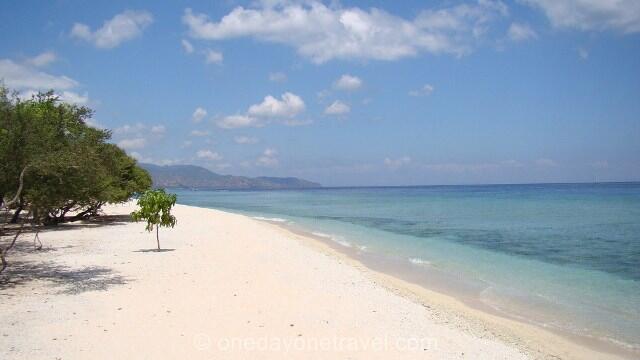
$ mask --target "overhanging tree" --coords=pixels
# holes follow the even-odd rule
[[[4,234],[4,226],[9,222],[30,222],[32,226],[43,224],[56,224],[64,221],[77,220],[97,215],[102,205],[127,201],[133,194],[143,192],[151,187],[151,179],[148,173],[137,165],[136,161],[115,145],[108,143],[112,132],[90,126],[86,123],[92,115],[92,109],[61,102],[53,92],[39,93],[26,101],[0,84],[0,239]],[[13,237],[8,246],[0,247],[3,258],[18,238]],[[76,213],[70,218],[67,213]]]

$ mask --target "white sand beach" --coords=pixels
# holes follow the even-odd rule
[[[144,251],[156,247],[154,234],[144,231],[144,224],[126,221],[126,215],[135,208],[130,204],[106,207],[107,217],[99,224],[66,224],[39,234],[45,248],[41,252],[27,251],[32,235],[25,235],[20,248],[9,257],[11,282],[0,287],[0,359],[113,359],[132,358],[165,359],[174,358],[197,359],[414,359],[524,359],[528,358],[599,359],[616,357],[595,352],[538,328],[476,311],[452,299],[370,270],[318,241],[288,231],[270,223],[231,213],[179,205],[173,210],[179,222],[174,229],[160,229],[160,239],[164,252]]]

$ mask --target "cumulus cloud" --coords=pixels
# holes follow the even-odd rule
[[[114,129],[114,134],[119,135],[141,134],[146,128],[147,127],[143,124],[138,122],[139,123],[131,124],[125,124],[121,126]]]
[[[190,54],[194,52],[194,46],[188,40],[184,39],[182,39],[181,42],[181,44],[185,53]]]
[[[640,32],[640,3],[636,0],[566,0],[562,1],[554,0],[520,0],[542,10],[546,15],[553,26],[560,28],[572,28],[580,30],[594,30],[598,31],[607,30],[612,30],[624,33],[635,33]]]
[[[86,105],[89,101],[88,93],[81,94],[71,91],[61,91],[63,92],[58,92],[57,94],[61,102],[62,101],[71,104],[82,105]]]
[[[234,139],[235,142],[239,144],[254,144],[258,142],[258,139],[254,137],[244,136],[236,136]]]
[[[191,136],[200,137],[204,137],[209,135],[209,132],[204,130],[193,130],[190,132]]]
[[[151,133],[157,135],[163,135],[166,131],[166,129],[164,125],[156,125],[151,127]]]
[[[246,115],[230,115],[224,117],[217,121],[217,125],[222,128],[227,129],[239,128],[246,127],[260,127],[264,125],[259,119]]]
[[[203,108],[201,107],[197,107],[194,111],[192,115],[192,120],[193,122],[198,123],[202,121],[207,115],[207,111]]]
[[[274,167],[278,165],[279,161],[277,157],[277,152],[275,149],[271,148],[266,148],[268,149],[265,149],[262,155],[257,159],[256,163],[258,166],[269,167]]]
[[[209,49],[205,51],[205,63],[208,64],[215,64],[217,65],[222,64],[223,60],[223,54],[220,52],[213,50]]]
[[[293,117],[305,110],[305,102],[298,96],[289,92],[285,92],[279,100],[270,95],[266,96],[261,103],[250,106],[248,110],[248,114],[259,117],[268,117],[272,118],[277,117],[284,117],[288,118]]]
[[[409,91],[408,95],[416,97],[421,96],[428,96],[432,94],[434,92],[435,88],[434,86],[429,84],[426,84],[419,89]]]
[[[349,113],[351,109],[350,106],[344,103],[339,100],[336,100],[325,109],[324,113],[328,115],[343,115]]]
[[[0,59],[0,78],[4,79],[5,84],[9,87],[17,89],[25,88],[38,89],[51,89],[66,90],[79,86],[78,82],[66,76],[58,76],[52,75],[19,63],[14,62],[8,59]]]
[[[347,74],[343,74],[339,79],[334,82],[334,86],[336,89],[343,90],[351,91],[359,89],[362,85],[362,80],[358,77]]]
[[[18,91],[22,99],[27,99],[41,91],[53,90],[61,101],[73,104],[82,105],[89,103],[89,98],[87,93],[82,94],[78,93],[76,88],[80,86],[78,82],[64,75],[52,75],[42,71],[36,66],[44,66],[47,61],[52,61],[49,55],[39,59],[40,55],[33,58],[29,59],[24,63],[15,62],[9,59],[0,59],[0,78],[4,81],[5,85]]]
[[[117,143],[117,145],[121,148],[127,150],[140,149],[145,147],[146,145],[146,139],[142,138],[127,138],[122,140]]]
[[[40,67],[45,66],[53,62],[57,59],[57,57],[55,53],[51,51],[47,51],[33,57],[27,60],[27,63],[31,65],[36,67]]]
[[[228,129],[246,127],[261,127],[272,121],[276,121],[285,125],[291,126],[304,125],[310,123],[310,121],[301,121],[294,118],[305,110],[305,104],[301,97],[290,92],[286,92],[278,99],[268,94],[261,103],[255,104],[250,106],[245,114],[241,114],[231,115],[223,117],[217,121],[217,125],[222,128]]]
[[[285,73],[281,72],[275,72],[273,73],[269,73],[269,81],[274,82],[283,82],[287,80],[287,76]]]
[[[71,36],[83,40],[92,44],[98,48],[108,49],[116,47],[126,41],[131,40],[141,35],[144,29],[150,25],[153,21],[153,17],[151,13],[147,11],[139,11],[127,10],[104,22],[103,26],[93,32],[88,25],[80,23],[75,23],[71,30]]]
[[[219,153],[215,152],[213,152],[210,150],[202,149],[204,150],[198,150],[196,154],[198,158],[210,161],[218,161],[223,159],[223,158]]]
[[[403,166],[410,164],[412,160],[409,156],[405,156],[395,159],[393,159],[388,157],[384,159],[384,165],[392,169],[396,169]]]
[[[262,1],[249,8],[237,7],[218,21],[211,20],[206,14],[198,13],[186,8],[182,20],[188,27],[190,36],[201,39],[218,40],[243,37],[251,37],[262,41],[283,44],[294,47],[299,54],[317,63],[323,63],[333,59],[361,59],[394,60],[423,53],[463,55],[471,50],[486,31],[491,21],[507,14],[507,7],[500,1],[480,0],[474,3],[421,11],[416,18],[409,19],[394,15],[377,8],[366,10],[356,7],[343,8],[339,5],[328,6],[318,1],[301,2],[281,1]]]
[[[537,38],[537,33],[527,24],[513,22],[510,26],[508,30],[507,34],[510,39],[515,42],[519,42]]]

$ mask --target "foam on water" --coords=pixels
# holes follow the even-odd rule
[[[282,218],[274,217],[253,216],[252,216],[253,219],[264,221],[275,222],[282,223],[287,222],[287,220]]]

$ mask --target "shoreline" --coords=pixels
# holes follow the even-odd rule
[[[572,333],[559,328],[547,327],[524,317],[519,318],[507,312],[501,311],[465,294],[467,290],[453,291],[451,287],[447,288],[441,286],[435,289],[421,281],[413,274],[406,272],[406,266],[395,267],[400,264],[386,264],[359,249],[347,246],[327,237],[316,234],[298,226],[264,217],[254,217],[226,210],[220,210],[252,218],[295,235],[297,239],[317,250],[346,261],[351,265],[370,274],[382,285],[391,291],[426,306],[442,306],[444,311],[454,311],[460,313],[470,322],[481,321],[478,331],[502,335],[504,340],[517,346],[524,351],[546,356],[550,355],[562,358],[580,359],[596,357],[600,359],[632,359],[638,356],[638,352],[606,340]],[[536,338],[533,344],[529,343],[532,336]]]
[[[234,212],[177,204],[174,210],[178,223],[174,229],[162,229],[159,237],[164,252],[155,252],[155,236],[145,231],[143,223],[132,223],[124,216],[135,208],[132,203],[106,207],[108,215],[94,222],[66,224],[39,233],[46,251],[34,252],[28,248],[29,239],[23,239],[24,247],[12,255],[13,271],[24,272],[12,286],[0,287],[0,322],[7,325],[0,333],[0,357],[10,359],[147,357],[152,358],[281,358],[285,355],[301,358],[332,358],[349,356],[360,359],[402,359],[406,358],[457,359],[621,358],[580,347],[544,330],[476,310],[456,299],[372,269],[318,238]],[[341,342],[320,350],[311,346],[322,340],[352,341],[347,349]],[[256,348],[256,341],[277,341],[283,348]],[[221,348],[221,340],[240,341],[240,348]],[[418,348],[399,348],[399,341],[418,340]],[[387,347],[372,348],[370,341],[380,341]],[[298,342],[302,348],[285,347]]]

